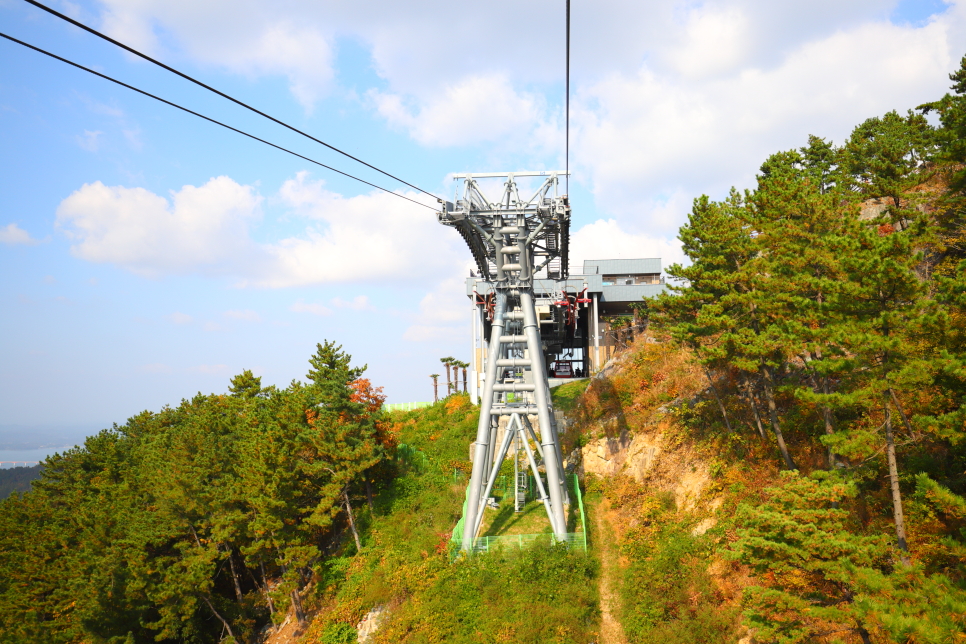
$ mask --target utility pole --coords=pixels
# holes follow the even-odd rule
[[[468,245],[486,285],[495,295],[476,443],[463,525],[462,548],[471,553],[481,526],[486,503],[502,463],[514,439],[524,450],[556,539],[566,539],[565,504],[567,500],[561,452],[551,404],[544,353],[534,301],[533,278],[545,268],[547,279],[566,280],[568,265],[570,209],[567,195],[558,195],[559,179],[563,172],[457,174],[455,179],[462,182],[462,195],[455,204],[447,201],[438,216],[440,223],[457,229]],[[498,199],[491,200],[482,192],[477,179],[504,179],[504,190]],[[544,180],[530,199],[521,198],[516,178],[539,177]],[[502,442],[496,446],[500,416],[509,416]],[[528,416],[538,416],[539,440]],[[543,485],[537,457],[543,462],[547,485]],[[536,455],[530,445],[531,438],[535,442]]]

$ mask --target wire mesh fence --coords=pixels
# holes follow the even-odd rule
[[[474,553],[490,552],[502,548],[521,548],[538,543],[552,544],[567,543],[569,548],[575,548],[586,552],[588,547],[586,521],[584,505],[577,475],[573,474],[573,481],[574,491],[579,512],[581,532],[566,533],[561,539],[549,532],[545,533],[484,536],[476,538],[470,551]],[[463,530],[467,504],[465,498],[461,517],[454,528],[450,541],[450,556],[451,562],[459,557],[463,551]]]
[[[429,402],[409,402],[405,403],[384,403],[382,409],[388,412],[395,411],[412,411],[418,409],[432,406],[433,403]]]

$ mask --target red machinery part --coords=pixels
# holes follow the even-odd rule
[[[483,306],[487,316],[487,321],[492,322],[493,320],[495,309],[495,299],[493,293],[483,296],[478,293],[475,288],[473,289],[475,305],[479,306]]]

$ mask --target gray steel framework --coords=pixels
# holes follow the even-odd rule
[[[495,297],[472,474],[468,490],[462,547],[471,552],[482,523],[484,510],[501,465],[514,438],[524,449],[554,534],[560,541],[566,538],[565,504],[568,499],[564,479],[561,452],[550,398],[544,354],[534,302],[533,279],[544,268],[549,279],[567,279],[570,209],[567,196],[558,194],[560,172],[456,174],[463,188],[455,203],[447,202],[437,217],[442,224],[456,228],[467,243],[483,278],[492,285]],[[493,201],[482,192],[477,179],[505,178],[503,193]],[[521,198],[516,178],[540,176],[544,180],[530,199]],[[509,416],[502,442],[496,446],[500,416]],[[528,415],[538,416],[539,440]],[[546,475],[546,488],[541,479],[541,465]],[[530,438],[535,442],[537,456],[530,447]]]

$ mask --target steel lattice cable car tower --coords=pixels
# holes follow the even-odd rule
[[[546,267],[548,278],[567,279],[570,209],[567,195],[558,195],[560,172],[516,172],[455,175],[463,182],[462,195],[454,204],[447,201],[437,217],[442,224],[456,228],[469,247],[483,279],[491,285],[494,298],[478,429],[463,525],[462,548],[471,552],[480,529],[486,504],[511,443],[515,440],[518,452],[524,451],[556,539],[565,541],[567,530],[564,505],[567,501],[561,452],[552,407],[538,319],[534,303],[533,277]],[[505,178],[503,194],[493,202],[482,191],[476,179]],[[544,177],[544,181],[528,201],[520,197],[516,177]],[[501,442],[497,445],[500,416],[509,416]],[[546,487],[541,479],[537,457],[543,461],[547,483]],[[528,415],[538,416],[539,440]],[[535,442],[537,455],[530,445],[530,438]]]

